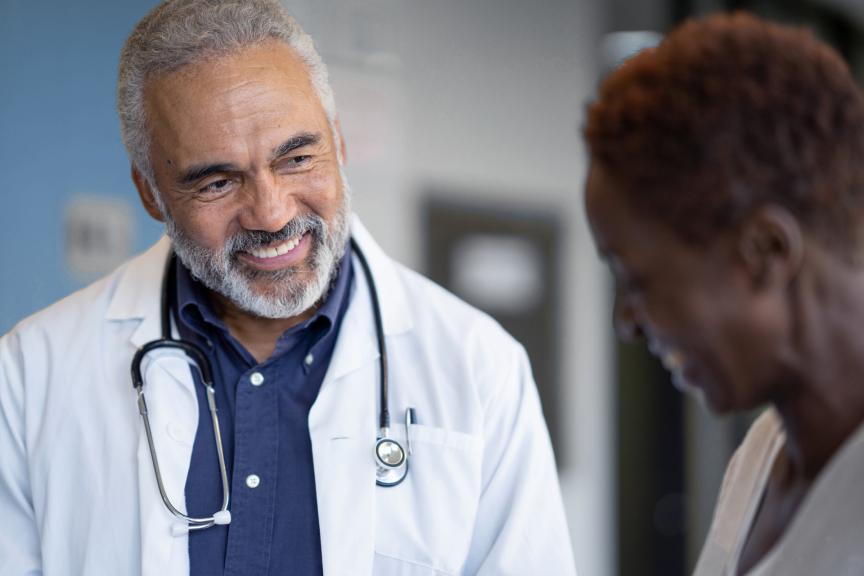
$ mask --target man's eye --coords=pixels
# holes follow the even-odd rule
[[[309,163],[312,157],[311,155],[297,155],[283,158],[278,164],[283,168],[289,170],[304,166]]]
[[[199,189],[199,192],[206,194],[211,193],[217,193],[225,191],[230,185],[231,181],[227,179],[221,179],[212,182],[203,187]]]

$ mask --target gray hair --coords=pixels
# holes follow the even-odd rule
[[[196,62],[233,53],[247,47],[273,39],[283,42],[292,48],[304,64],[336,138],[335,122],[336,116],[334,96],[328,78],[328,71],[311,38],[277,0],[167,0],[143,17],[127,40],[121,53],[117,91],[117,104],[123,141],[133,164],[155,189],[155,180],[149,156],[150,141],[144,102],[145,83],[153,76],[169,73]]]

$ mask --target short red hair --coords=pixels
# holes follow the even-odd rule
[[[820,237],[832,241],[854,242],[864,188],[864,97],[841,57],[807,31],[770,23],[744,12],[691,20],[674,30],[657,48],[648,49],[631,58],[605,79],[595,102],[589,105],[585,133],[591,158],[633,201],[668,222],[679,234],[692,241],[708,241],[714,233],[730,228],[756,206],[773,202],[788,208]]]

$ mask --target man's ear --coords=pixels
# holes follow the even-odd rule
[[[165,218],[155,198],[155,193],[147,179],[133,164],[131,170],[131,176],[141,199],[145,209],[151,217],[160,222],[164,222]]]
[[[341,123],[339,117],[337,116],[334,123],[334,131],[338,140],[336,143],[337,147],[338,157],[341,166],[347,165],[347,149],[344,137],[341,128]]]
[[[804,242],[803,231],[797,218],[785,208],[775,205],[764,205],[750,214],[739,228],[737,245],[738,253],[754,286],[762,287],[775,286],[785,286],[794,279],[802,266],[804,251]]]

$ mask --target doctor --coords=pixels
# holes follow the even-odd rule
[[[310,39],[275,0],[227,1],[176,0],[162,4],[137,24],[121,55],[118,101],[123,137],[132,161],[132,176],[147,212],[166,224],[167,237],[104,279],[21,322],[0,343],[0,574],[96,575],[301,574],[305,575],[570,574],[575,573],[551,447],[525,352],[497,324],[428,281],[390,261],[351,212],[349,189],[342,170],[345,153],[326,70]],[[171,340],[135,358],[142,347],[164,338]],[[196,348],[185,353],[170,344],[180,340]]]

